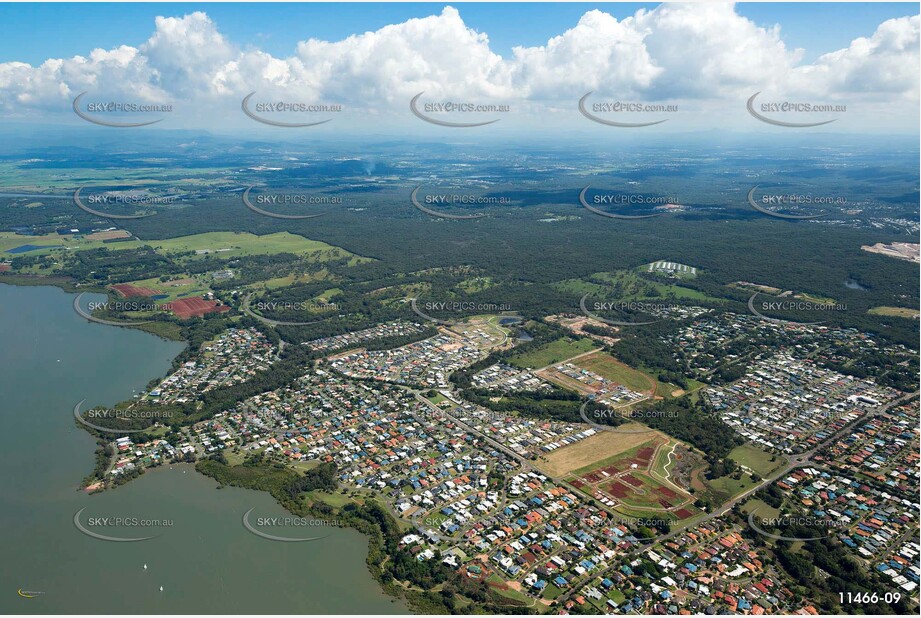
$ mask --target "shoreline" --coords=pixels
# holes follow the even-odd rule
[[[208,460],[204,458],[191,462],[164,462],[156,466],[146,468],[137,476],[119,485],[108,487],[103,479],[96,478],[95,482],[77,487],[78,491],[90,496],[118,489],[120,485],[130,483],[149,473],[155,472],[166,466],[188,466],[195,473],[216,483],[214,489],[232,487],[267,493],[282,508],[293,515],[327,521],[336,520],[339,528],[349,528],[366,537],[366,548],[365,563],[367,569],[383,594],[390,598],[392,602],[403,601],[407,606],[411,614],[418,613],[417,603],[406,593],[409,589],[404,587],[401,583],[392,582],[388,585],[383,579],[383,572],[372,563],[372,549],[376,545],[382,549],[385,541],[383,533],[375,525],[376,531],[365,525],[359,524],[368,520],[341,513],[344,508],[334,508],[331,513],[324,513],[305,506],[304,510],[294,508],[268,491],[236,484],[224,484],[214,477],[199,470],[199,463]],[[49,287],[56,288],[69,295],[83,292],[105,294],[105,290],[91,289],[81,289],[69,284],[69,280],[61,278],[55,279],[40,276],[30,277],[18,276],[13,280],[5,274],[0,276],[0,283],[17,287]],[[103,323],[101,325],[116,328],[131,328],[157,336],[166,341],[178,341],[133,325],[117,326]],[[84,425],[73,422],[99,443],[101,436]],[[189,344],[187,339],[181,340],[187,348]],[[391,556],[384,552],[385,560],[390,560]],[[350,500],[349,505],[359,505]],[[178,358],[178,353],[173,359]]]

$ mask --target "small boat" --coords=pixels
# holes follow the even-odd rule
[[[148,567],[146,563],[143,565],[143,569],[146,570],[147,570]]]
[[[160,586],[159,588],[159,592],[160,590],[162,593],[163,589],[163,586]]]

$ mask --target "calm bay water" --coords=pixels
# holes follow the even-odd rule
[[[73,404],[85,398],[85,408],[114,404],[143,389],[152,378],[164,376],[182,345],[132,330],[89,323],[72,312],[72,295],[51,287],[17,287],[0,284],[0,546],[0,613],[404,613],[407,608],[383,594],[365,567],[367,538],[350,529],[314,528],[290,536],[329,536],[308,543],[282,543],[262,539],[243,529],[242,514],[254,507],[251,519],[287,515],[267,493],[231,488],[216,490],[217,483],[194,472],[192,466],[163,466],[122,487],[92,496],[77,490],[81,479],[93,469],[95,441],[73,423]],[[90,527],[94,517],[157,520],[160,525],[144,527]],[[125,538],[155,536],[141,542],[106,542],[82,534],[74,524],[74,515],[82,508],[81,524],[103,534]],[[19,590],[44,593],[28,599],[18,595]]]

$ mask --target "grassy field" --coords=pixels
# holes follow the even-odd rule
[[[780,457],[771,462],[772,454],[748,444],[734,448],[728,456],[739,464],[749,468],[764,478],[779,468],[783,463]]]
[[[590,351],[596,348],[597,344],[590,339],[586,338],[573,339],[568,337],[564,337],[543,346],[533,351],[511,357],[508,363],[521,368],[535,369],[558,363],[576,356]]]
[[[24,245],[33,245],[44,248],[26,252],[19,255],[41,255],[56,251],[97,249],[104,247],[111,250],[132,249],[147,245],[166,256],[175,257],[179,254],[189,253],[188,258],[210,256],[228,259],[242,256],[263,255],[272,255],[284,252],[314,257],[319,261],[351,257],[353,262],[370,260],[353,255],[345,250],[322,242],[283,232],[259,236],[248,233],[226,232],[212,232],[161,240],[134,240],[112,243],[88,240],[79,236],[51,234],[40,236],[23,236],[7,232],[0,232],[0,252],[6,257],[13,257],[18,254],[10,254],[9,250]]]
[[[755,484],[748,475],[743,474],[740,479],[736,480],[730,476],[726,476],[715,479],[705,481],[705,482],[713,494],[716,502],[724,502],[754,486]]]
[[[331,279],[328,271],[323,268],[315,272],[307,273],[290,274],[282,277],[273,278],[252,284],[248,287],[255,288],[275,289],[286,287],[300,283],[310,283],[316,281]]]
[[[708,385],[692,378],[688,378],[686,379],[689,389],[685,392],[691,393],[692,397],[696,397],[699,398],[697,391]],[[696,401],[696,399],[693,400]]]
[[[480,276],[466,279],[457,284],[458,289],[466,293],[473,293],[480,292],[495,286],[495,282],[490,278]]]
[[[338,508],[342,507],[350,503],[356,501],[347,495],[344,495],[338,492],[332,493],[320,490],[315,490],[306,493],[306,499],[313,501],[321,501],[333,507]]]
[[[701,292],[683,286],[640,278],[637,271],[617,270],[619,271],[596,273],[585,279],[573,279],[564,281],[558,284],[559,288],[571,293],[584,295],[589,293],[602,296],[610,291],[609,286],[618,285],[622,291],[616,299],[621,301],[660,300],[667,298],[692,301],[706,301],[721,302],[719,298],[709,296]]]
[[[773,518],[779,515],[780,511],[770,506],[761,500],[753,498],[746,501],[742,507],[743,512],[747,514],[754,512],[756,512],[759,517],[766,518]]]
[[[919,313],[919,309],[902,308],[896,307],[882,306],[880,307],[871,308],[868,312],[869,314],[876,315],[889,316],[913,319],[918,317]]]
[[[208,252],[201,255],[215,255],[222,258],[228,258],[252,255],[270,255],[279,253],[310,254],[327,251],[331,257],[339,258],[351,255],[349,252],[320,241],[312,240],[286,232],[281,232],[260,236],[248,233],[226,232],[210,232],[163,240],[143,241],[166,255],[179,252]]]
[[[634,453],[642,446],[656,438],[666,439],[659,432],[639,433],[619,433],[602,431],[586,439],[554,451],[546,456],[546,462],[541,465],[550,475],[559,476],[569,473],[583,474],[612,463]],[[641,425],[625,424],[620,428],[641,428]]]
[[[436,391],[435,395],[430,397],[426,397],[429,401],[436,405],[448,400],[447,398],[439,392]]]
[[[652,393],[656,390],[656,380],[637,370],[632,368],[625,364],[604,353],[597,353],[579,358],[574,364],[604,377],[637,392]]]
[[[521,606],[532,607],[534,604],[534,600],[523,593],[517,590],[507,587],[505,580],[497,573],[490,573],[486,580],[491,585],[490,588],[497,594],[517,602],[512,606]]]

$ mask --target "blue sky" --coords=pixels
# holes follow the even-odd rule
[[[515,45],[538,46],[572,25],[588,10],[600,9],[620,19],[631,15],[640,8],[653,8],[659,3],[347,3],[333,5],[322,3],[297,4],[287,3],[78,3],[0,4],[0,23],[5,24],[0,39],[0,62],[19,61],[36,65],[47,59],[86,54],[93,49],[142,44],[152,34],[156,15],[177,16],[199,10],[206,12],[232,41],[246,42],[281,58],[292,53],[297,42],[312,37],[333,41],[415,17],[438,14],[446,4],[456,5],[467,25],[489,35],[492,49],[505,57]],[[824,53],[846,47],[854,38],[870,35],[879,23],[891,18],[919,14],[919,3],[745,3],[737,5],[737,12],[765,27],[780,23],[782,38],[789,48],[805,48],[804,61],[809,62]]]

